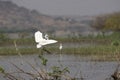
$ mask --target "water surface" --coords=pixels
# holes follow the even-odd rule
[[[46,67],[42,66],[39,57],[38,59],[38,54],[34,54],[32,55],[26,55],[22,56],[22,58],[18,56],[0,56],[0,66],[4,67],[5,70],[10,72],[14,71],[18,71],[17,70],[11,63],[13,63],[18,66],[22,69],[29,72],[31,71],[32,72],[34,71],[30,66],[28,63],[32,64],[36,68],[39,70],[40,69],[45,69],[49,71],[50,71],[52,66],[60,66],[60,62],[63,66],[64,67],[68,67],[70,71],[70,74],[71,76],[80,78],[81,76],[85,79],[83,80],[106,80],[104,79],[109,78],[116,68],[118,64],[117,62],[101,62],[89,61],[89,58],[85,57],[82,57],[78,55],[70,55],[62,54],[61,60],[59,63],[60,57],[60,55],[58,54],[45,54],[44,56],[48,59],[48,63]],[[0,75],[1,79],[3,78]]]

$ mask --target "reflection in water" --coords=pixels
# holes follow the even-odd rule
[[[68,67],[70,71],[71,76],[76,77],[80,77],[82,75],[85,80],[105,80],[105,79],[110,77],[110,76],[114,71],[117,65],[117,62],[92,62],[88,60],[84,57],[85,58],[78,56],[80,55],[68,55],[62,54],[62,60],[61,62],[64,67]],[[0,59],[0,66],[4,67],[4,69],[10,72],[13,71],[17,70],[16,69],[10,62],[14,63],[15,64],[21,68],[22,69],[26,71],[32,71],[30,72],[34,71],[28,64],[28,62],[35,66],[38,69],[42,69],[45,67],[40,64],[40,59],[39,59],[37,54],[33,54],[35,55],[24,55],[23,58],[24,62],[22,66],[21,63],[21,58],[17,56],[1,56]],[[49,55],[48,54],[44,56],[48,59],[48,62],[47,67],[46,65],[45,69],[50,70],[51,67],[54,66],[60,66],[59,61],[58,63],[59,57],[60,56],[55,54]]]

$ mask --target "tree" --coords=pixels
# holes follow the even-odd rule
[[[99,30],[99,29],[103,29],[105,26],[105,24],[106,16],[100,16],[96,17],[96,18],[93,22],[92,27],[93,27]]]
[[[105,25],[105,29],[115,30],[116,31],[120,31],[120,13],[115,13],[113,14],[106,19]]]

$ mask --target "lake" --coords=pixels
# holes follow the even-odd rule
[[[116,61],[108,62],[103,61],[105,62],[90,61],[90,58],[88,57],[81,57],[80,55],[76,55],[70,54],[71,55],[63,54],[62,53],[61,61],[60,59],[60,55],[58,54],[45,54],[44,57],[48,59],[48,62],[46,67],[45,68],[42,64],[41,66],[40,59],[38,58],[38,54],[35,54],[31,55],[26,55],[22,56],[22,58],[16,55],[17,56],[0,56],[0,66],[4,68],[5,70],[9,72],[14,72],[18,70],[10,63],[13,63],[18,66],[25,71],[32,72],[34,71],[30,66],[28,63],[29,63],[36,67],[35,68],[39,70],[40,69],[47,69],[45,70],[50,71],[50,68],[53,66],[60,66],[60,63],[64,66],[62,67],[68,67],[70,71],[70,75],[74,77],[80,78],[81,76],[85,79],[83,80],[105,80],[105,79],[110,77],[113,73],[115,70],[118,64]],[[2,79],[2,75],[1,77],[0,75],[1,79],[2,80],[3,80],[5,79]],[[28,80],[30,79],[25,79]],[[60,62],[58,61],[60,60]]]

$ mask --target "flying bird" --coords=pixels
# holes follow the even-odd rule
[[[36,31],[38,32],[35,32],[34,37],[35,35],[35,41],[37,44],[37,48],[41,48],[43,46],[48,44],[52,44],[58,42],[56,40],[48,39],[49,38],[45,39],[44,40],[42,33],[40,31]],[[48,38],[48,35],[44,36],[46,37],[47,36]]]

